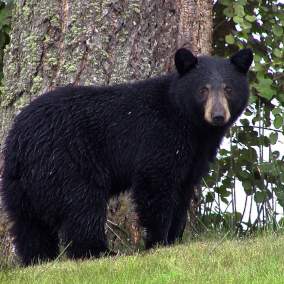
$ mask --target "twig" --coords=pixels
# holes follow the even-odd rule
[[[107,218],[107,223],[111,224],[112,225],[118,229],[123,233],[127,235],[128,235],[128,232],[119,226],[119,225],[108,219]]]
[[[121,241],[121,243],[129,249],[131,249],[130,245],[129,247],[128,245],[125,241],[121,239],[119,235],[106,223],[107,228]]]
[[[72,243],[72,241],[71,241],[66,245],[68,246],[65,246],[61,253],[58,255],[54,261],[55,262],[59,261],[59,260],[64,253],[65,253],[68,248]]]
[[[209,251],[208,256],[212,254],[216,249],[217,247],[223,243],[225,239],[228,235],[230,232],[230,230],[228,231],[227,232],[217,244]]]

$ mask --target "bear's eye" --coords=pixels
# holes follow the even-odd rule
[[[200,89],[200,94],[202,99],[206,99],[206,97],[207,97],[209,93],[209,89],[206,87],[204,87]]]
[[[224,88],[226,94],[229,95],[232,93],[232,88],[227,86]]]

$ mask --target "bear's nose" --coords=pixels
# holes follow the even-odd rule
[[[220,114],[215,114],[217,115],[213,115],[212,119],[213,125],[220,126],[222,126],[224,124],[225,120],[224,115]]]

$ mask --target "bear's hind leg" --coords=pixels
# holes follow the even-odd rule
[[[95,214],[96,210],[93,209],[94,212],[91,212],[83,214],[82,217],[78,216],[74,216],[74,218],[71,222],[70,218],[63,227],[62,231],[63,233],[64,242],[66,249],[66,253],[69,258],[76,259],[80,259],[94,257],[98,257],[102,254],[108,251],[106,238],[105,231],[105,218],[106,218],[104,214]]]
[[[59,251],[59,241],[57,232],[52,232],[49,227],[44,224],[38,220],[28,219],[19,217],[13,220],[13,224],[11,228],[11,233],[14,239],[14,243],[16,252],[24,266],[35,264],[39,262],[51,260],[55,259],[58,255]]]
[[[66,251],[67,257],[74,259],[81,259],[93,257],[99,257],[100,255],[108,252],[106,235],[105,232],[106,212],[107,206],[107,189],[95,187],[88,185],[83,186],[81,183],[81,190],[71,204],[69,202],[68,217],[63,222],[61,230]]]
[[[169,244],[173,244],[182,240],[183,234],[185,229],[188,216],[187,215],[188,210],[190,203],[190,201],[194,192],[194,188],[189,186],[185,186],[183,191],[182,189],[182,194],[177,194],[175,197],[175,204],[173,218],[171,224],[171,225],[168,236],[168,242]]]
[[[176,208],[173,217],[171,224],[171,225],[168,236],[168,244],[173,244],[182,240],[182,238],[185,228],[187,220],[187,210],[186,206],[181,208]]]

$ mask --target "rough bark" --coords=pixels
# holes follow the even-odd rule
[[[180,46],[188,46],[197,54],[210,54],[211,46],[212,18],[212,2],[207,0],[136,0],[122,1],[104,0],[98,1],[90,0],[78,1],[62,0],[41,1],[31,0],[18,2],[14,10],[13,27],[11,34],[11,42],[6,51],[4,66],[4,86],[1,97],[1,142],[15,114],[26,104],[36,96],[59,85],[72,84],[106,84],[135,79],[141,79],[161,73],[170,69],[172,65],[172,56],[176,48]]]
[[[191,49],[195,54],[210,54],[212,47],[212,39],[213,17],[213,0],[178,0],[177,3],[180,12],[179,19],[179,33],[177,34],[178,42],[178,47],[184,46]]]
[[[4,60],[4,82],[0,99],[1,104],[0,115],[0,148],[3,147],[3,142],[13,118],[20,110],[24,106],[37,96],[60,85],[73,84],[109,84],[129,80],[141,79],[160,74],[169,70],[173,67],[173,54],[177,47],[184,46],[190,47],[196,54],[208,54],[211,50],[212,16],[212,2],[208,0],[103,0],[86,0],[78,1],[64,0],[60,1],[56,0],[45,1],[41,0],[22,0],[17,2],[14,10],[10,45],[6,49]]]

